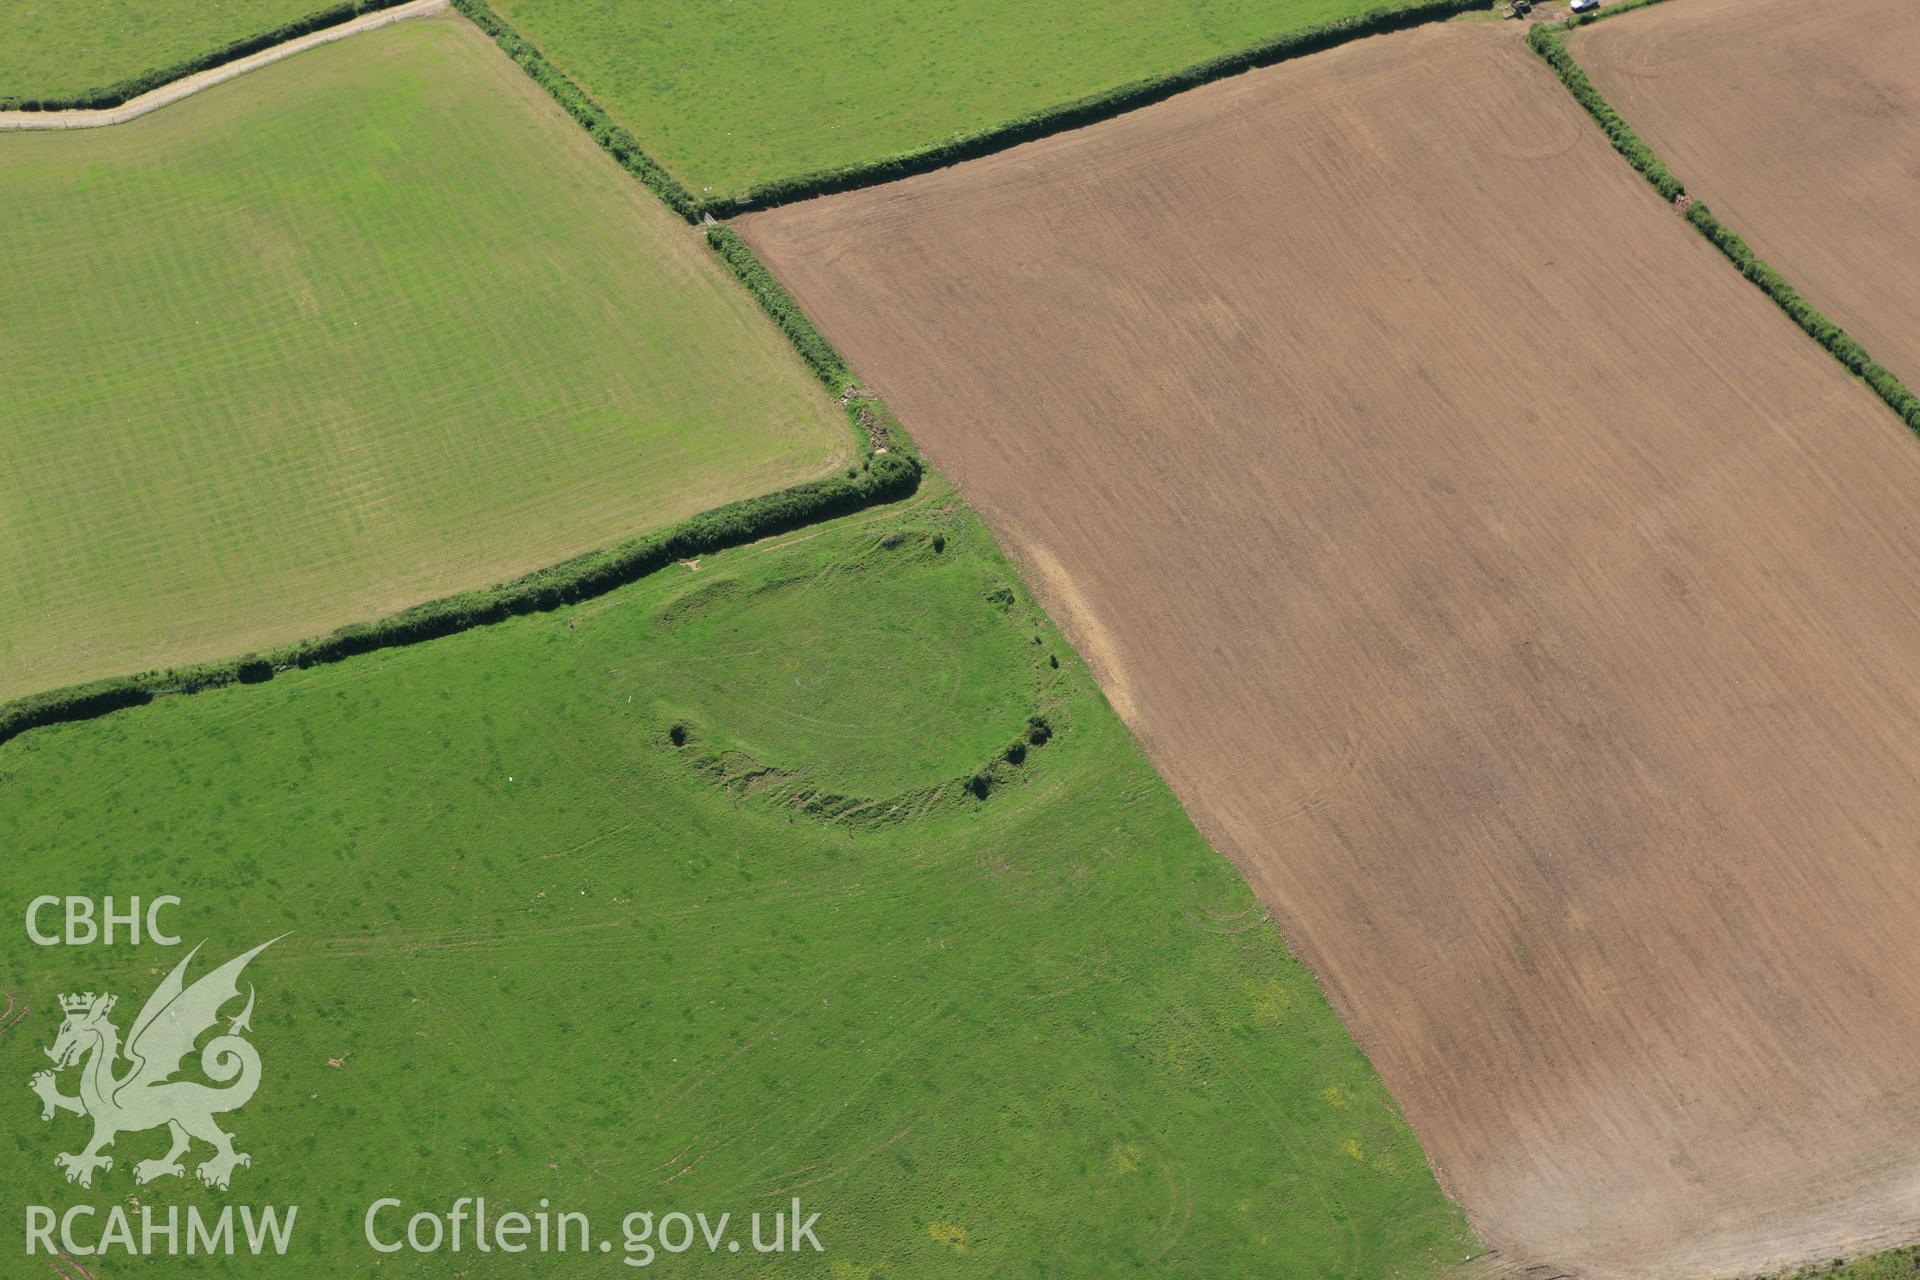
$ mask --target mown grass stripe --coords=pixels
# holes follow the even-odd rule
[[[60,687],[0,702],[0,745],[35,727],[92,718],[168,696],[269,680],[277,671],[339,661],[346,657],[447,636],[522,614],[549,610],[607,593],[676,562],[791,531],[911,495],[918,488],[922,464],[902,428],[877,399],[844,397],[852,378],[844,361],[744,243],[727,228],[709,228],[708,243],[763,307],[818,379],[837,395],[860,442],[860,459],[841,473],[717,507],[665,527],[551,565],[488,588],[457,593],[266,652]],[[885,450],[874,449],[876,426],[888,433]]]

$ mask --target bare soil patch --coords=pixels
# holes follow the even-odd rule
[[[1570,47],[1602,92],[1691,189],[1815,303],[1912,387],[1920,378],[1920,8],[1905,0],[1852,0],[1844,4],[1807,4],[1792,0],[1693,0],[1654,8],[1577,33]]]
[[[1215,845],[1236,861],[1317,972],[1486,1240],[1509,1259],[1556,1263],[1593,1278],[1742,1274],[1912,1236],[1920,1197],[1920,713],[1920,598],[1904,586],[1919,553],[1920,449],[1900,424],[1642,184],[1507,26],[1456,24],[1380,39],[1215,85],[1131,116],[936,174],[742,219],[741,231],[996,527]]]

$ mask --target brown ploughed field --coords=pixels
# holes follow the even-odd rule
[[[1117,120],[920,178],[742,218],[740,230],[995,526],[1206,832],[1241,867],[1324,982],[1485,1239],[1509,1256],[1603,1277],[1743,1274],[1920,1235],[1920,591],[1920,443],[1647,188],[1507,25],[1452,24],[1376,39],[1219,83]]]
[[[1906,0],[1809,3],[1804,0],[1686,0],[1605,22],[1577,34],[1570,46],[1600,90],[1680,178],[1813,302],[1911,386],[1920,385],[1920,6]]]

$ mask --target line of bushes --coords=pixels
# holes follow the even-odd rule
[[[1123,85],[1011,121],[900,154],[762,184],[739,196],[700,199],[646,152],[636,138],[481,0],[451,0],[452,5],[476,24],[591,133],[597,142],[677,213],[695,223],[708,214],[729,215],[884,182],[957,163],[1064,130],[1106,119],[1232,74],[1330,48],[1357,38],[1406,28],[1487,6],[1485,0],[1412,0],[1306,28],[1163,75]],[[168,83],[406,0],[346,0],[322,10],[169,66],[62,98],[0,96],[0,109],[48,111],[111,108]],[[1627,0],[1635,6],[1656,0]]]
[[[698,222],[705,210],[704,204],[646,152],[628,131],[614,122],[596,102],[548,61],[542,53],[491,10],[484,0],[451,0],[452,6],[469,18],[588,131],[595,141],[667,205],[690,222]]]
[[[35,727],[86,719],[150,702],[156,697],[268,680],[279,670],[302,668],[456,633],[521,614],[548,610],[606,593],[681,560],[780,534],[912,494],[918,485],[923,467],[904,429],[879,400],[849,395],[856,383],[846,363],[736,232],[716,224],[707,228],[707,243],[758,301],[819,380],[839,399],[860,442],[861,463],[839,475],[725,505],[663,530],[578,556],[490,588],[460,593],[266,653],[75,685],[0,703],[0,745]],[[632,173],[678,210],[691,216],[692,198],[636,147],[628,157],[619,150],[626,135],[607,123],[603,112],[488,11],[481,0],[452,0],[583,124]]]
[[[591,598],[632,582],[677,561],[778,534],[912,494],[918,483],[921,467],[911,456],[891,453],[872,458],[847,473],[719,507],[666,529],[568,560],[490,588],[461,593],[413,607],[375,622],[347,625],[327,635],[259,655],[98,681],[16,699],[0,706],[0,744],[39,726],[90,718],[152,701],[155,697],[270,679],[276,670],[309,667],[376,650],[410,644]]]
[[[715,508],[668,528],[564,561],[490,588],[461,593],[415,606],[378,621],[344,626],[327,635],[261,654],[91,682],[0,703],[0,745],[34,727],[91,718],[167,696],[271,679],[276,671],[333,662],[350,656],[446,636],[522,614],[548,610],[601,595],[679,561],[782,533],[910,495],[918,485],[922,467],[908,437],[878,399],[842,399],[842,405],[861,440],[862,463],[841,474]],[[736,232],[718,225],[707,228],[707,242],[757,299],[821,382],[842,397],[854,380],[844,361]],[[889,446],[876,454],[874,436],[884,434]]]
[[[1695,199],[1687,210],[1685,217],[1759,288],[1850,371],[1863,379],[1908,426],[1920,433],[1920,400],[1888,369],[1876,361],[1865,348],[1810,303],[1770,265],[1758,257],[1738,234],[1718,220],[1704,203]]]
[[[817,376],[837,396],[854,380],[842,359],[807,317],[790,294],[765,267],[742,238],[730,228],[716,224],[706,227],[706,242],[753,295]]]
[[[346,0],[313,13],[165,67],[156,68],[109,85],[81,91],[66,97],[27,97],[16,95],[0,95],[0,110],[48,111],[113,108],[169,83],[251,55],[293,39],[352,20],[362,14],[392,7],[406,0]]]
[[[973,159],[1049,135],[1108,119],[1230,75],[1321,51],[1361,37],[1400,30],[1491,6],[1489,0],[1409,0],[1291,32],[1163,75],[1129,83],[984,129],[895,155],[763,183],[738,196],[713,198],[705,202],[701,212],[729,216],[899,179]]]
[[[715,223],[706,227],[706,241],[762,306],[819,379],[845,405],[864,452],[901,453],[917,458],[911,439],[884,403],[868,394],[854,398],[848,394],[857,389],[857,381],[843,359],[741,237],[729,227]]]
[[[1742,237],[1716,218],[1704,202],[1689,196],[1679,178],[1654,154],[1597,90],[1565,45],[1565,26],[1537,25],[1529,34],[1529,45],[1546,61],[1577,100],[1600,125],[1614,145],[1667,201],[1685,203],[1685,218],[1753,283],[1852,373],[1861,378],[1906,425],[1920,433],[1920,399],[1839,326],[1810,303],[1783,276],[1752,251]],[[1626,0],[1597,16],[1628,12],[1662,0]]]
[[[481,0],[451,0],[591,132],[598,142],[675,211],[694,223],[710,216],[725,217],[898,179],[986,155],[1038,138],[1113,117],[1229,75],[1331,48],[1361,37],[1395,31],[1489,7],[1489,0],[1410,0],[1295,31],[1161,76],[1133,82],[979,131],[895,155],[764,183],[738,196],[697,197],[641,148],[636,139]]]
[[[1529,47],[1545,60],[1579,103],[1601,127],[1614,147],[1670,202],[1685,194],[1684,186],[1657,155],[1647,146],[1597,89],[1566,47],[1561,26],[1536,23],[1528,34]]]

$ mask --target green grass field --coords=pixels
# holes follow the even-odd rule
[[[123,125],[84,131],[0,135],[0,207],[6,210],[0,285],[13,321],[0,329],[0,672],[0,698],[99,676],[227,657],[498,580],[728,502],[827,473],[853,454],[851,427],[754,302],[705,247],[463,19],[414,20],[307,52]]]
[[[639,0],[489,0],[500,13],[623,124],[696,194],[740,194],[758,183],[899,153],[993,125],[1090,93],[1180,68],[1292,30],[1373,9],[1378,0],[975,0],[965,4],[909,4],[894,0],[729,0],[725,3],[666,5]]]
[[[145,1203],[301,1205],[291,1276],[373,1274],[358,1224],[378,1196],[443,1211],[457,1194],[583,1210],[610,1236],[627,1210],[771,1211],[796,1196],[820,1218],[821,1255],[662,1258],[674,1273],[834,1277],[1246,1275],[1376,1279],[1428,1273],[1474,1248],[1379,1081],[1238,876],[1202,840],[974,518],[935,480],[913,501],[677,567],[583,606],[29,735],[0,749],[1,901],[15,918],[33,893],[180,894],[174,922],[216,962],[291,929],[249,972],[267,1084],[228,1124],[254,1159],[225,1197],[176,1180],[139,1189]],[[43,1126],[25,1083],[58,1025],[57,991],[119,991],[122,1029],[178,951],[38,949],[0,929],[0,976],[32,1012],[0,1036],[0,1080],[11,1082],[0,1198],[15,1204],[123,1203],[135,1190],[127,1170],[164,1136],[123,1137],[116,1168],[89,1193],[65,1185],[52,1159],[85,1139],[77,1116]],[[397,1254],[377,1274],[607,1276],[624,1271],[602,1256],[512,1260]],[[141,1276],[270,1274],[263,1265],[143,1262]],[[18,1254],[20,1223],[7,1221],[0,1249]]]
[[[1780,1280],[1911,1280],[1920,1275],[1920,1246],[1908,1246],[1836,1266],[1832,1263],[1804,1268],[1790,1273],[1782,1273]]]
[[[0,6],[0,99],[64,99],[186,61],[332,7],[336,0],[139,0],[13,0]]]

